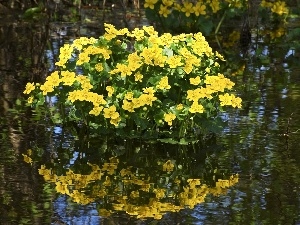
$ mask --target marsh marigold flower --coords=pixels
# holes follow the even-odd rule
[[[35,87],[34,83],[27,83],[25,89],[23,93],[26,94],[30,94],[35,88]]]
[[[159,14],[165,17],[166,17],[171,13],[171,9],[170,11],[167,6],[161,5],[160,6]]]
[[[206,13],[205,8],[206,10],[206,6],[200,2],[198,2],[193,8],[194,12],[196,16],[203,15],[207,14]]]
[[[145,0],[144,7],[147,8],[154,9],[154,5],[159,1],[157,0]]]
[[[193,102],[193,103],[190,108],[189,111],[189,112],[194,113],[203,113],[204,111],[204,107],[196,102]]]
[[[163,76],[159,82],[160,83],[156,86],[157,88],[158,89],[170,89],[171,87],[168,83],[168,78],[169,77],[165,76],[164,77]]]
[[[176,115],[172,113],[165,113],[164,115],[164,119],[168,124],[170,127],[172,125],[172,121],[176,118]]]
[[[185,13],[186,17],[189,17],[193,12],[194,14],[194,10],[193,3],[192,3],[185,1],[183,4],[183,8],[180,10]]]
[[[114,92],[114,87],[110,86],[107,86],[106,89],[108,92],[108,96],[111,97]]]
[[[201,81],[199,76],[195,77],[197,78],[190,78],[190,84],[195,85],[201,84],[200,83]]]

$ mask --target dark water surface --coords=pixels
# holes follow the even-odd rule
[[[89,140],[77,139],[60,128],[51,126],[48,118],[25,107],[23,102],[16,100],[21,97],[26,82],[43,80],[55,61],[60,46],[78,36],[85,36],[88,28],[67,23],[42,25],[6,23],[0,26],[0,82],[1,86],[0,139],[0,224],[247,224],[300,224],[300,64],[299,49],[295,43],[300,36],[293,35],[271,42],[259,37],[253,45],[257,49],[250,52],[248,57],[242,58],[238,50],[228,53],[228,62],[234,66],[226,68],[243,100],[243,110],[224,113],[223,118],[229,122],[221,134],[194,145],[181,146],[158,143],[146,143],[98,137]],[[62,186],[68,173],[74,181],[69,185],[73,191],[78,190],[78,195],[61,194],[63,189],[58,189],[58,180]],[[218,179],[227,180],[236,173],[239,177],[238,183],[219,188]],[[149,190],[162,190],[165,196],[160,198]],[[34,159],[32,164],[24,162],[24,154]],[[293,33],[297,25],[289,25],[288,30]],[[189,185],[189,179],[196,179],[196,186]],[[98,165],[100,169],[94,171],[92,165]],[[97,37],[98,31],[94,29],[92,35]],[[179,206],[185,201],[186,208]],[[98,179],[89,177],[93,173]],[[101,170],[103,174],[97,174]]]

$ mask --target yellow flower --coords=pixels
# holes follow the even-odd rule
[[[143,75],[139,72],[138,72],[134,74],[135,80],[136,81],[142,82],[140,81],[142,81]]]
[[[232,104],[230,104],[234,107],[238,108],[242,108],[242,104],[240,103],[242,103],[242,99],[239,97],[232,96]]]
[[[193,102],[193,103],[190,108],[189,111],[189,112],[194,113],[203,113],[204,111],[204,107],[196,102]]]
[[[97,63],[95,66],[96,71],[100,72],[103,71],[103,65],[101,63]]]
[[[158,89],[170,89],[171,87],[168,83],[168,78],[169,77],[165,76],[164,77],[163,76],[156,87]]]
[[[147,32],[145,33],[147,33],[151,36],[156,36],[154,37],[158,36],[158,32],[156,31],[155,30],[153,26],[143,26],[143,30]]]
[[[148,88],[143,88],[143,93],[147,94],[152,95],[156,92],[155,91],[153,87],[146,87]]]
[[[138,29],[140,28],[136,28],[129,34],[128,35],[129,37],[133,37],[138,41],[139,41],[145,38],[145,35],[144,30]]]
[[[174,10],[181,11],[181,5],[177,3],[174,3],[174,7],[173,5]]]
[[[134,99],[133,98],[133,92],[129,91],[131,92],[127,92],[125,95],[125,99],[130,100]]]
[[[79,76],[77,76],[76,79],[81,85],[81,88],[87,91],[93,88],[93,86],[90,82],[90,79],[88,77],[81,75]]]
[[[214,0],[210,3],[210,7],[212,8],[213,13],[215,13],[220,10],[220,4],[219,0]]]
[[[98,116],[101,112],[103,108],[103,106],[96,106],[88,113],[91,115],[93,115]]]
[[[114,88],[111,86],[107,86],[106,89],[108,92],[108,96],[111,97],[114,92]]]
[[[206,13],[205,8],[206,10],[206,6],[203,4],[201,3],[203,2],[198,2],[193,8],[194,11],[196,16],[203,15],[207,14]]]
[[[194,10],[193,3],[192,3],[185,1],[183,4],[183,8],[180,10],[183,12],[185,12],[186,17],[189,17],[193,12],[194,14]]]
[[[162,0],[162,2],[165,6],[169,7],[173,5],[174,4],[174,0]]]
[[[90,60],[89,54],[86,52],[81,52],[79,55],[77,60],[76,63],[77,66],[82,65],[85,63],[88,63]]]
[[[123,104],[122,107],[125,111],[126,110],[130,112],[134,112],[134,110],[135,106],[133,102],[125,100],[123,100]]]
[[[167,6],[161,5],[160,6],[159,14],[165,17],[167,17],[171,12],[168,8]]]
[[[139,99],[141,103],[141,107],[143,105],[147,105],[152,106],[152,104],[156,99],[157,101],[157,97],[154,96],[154,94],[143,94],[137,99]]]
[[[183,108],[183,104],[179,104],[176,106],[176,110],[182,110]]]
[[[170,68],[177,68],[178,66],[182,66],[183,64],[181,61],[182,58],[180,56],[174,55],[175,56],[171,56],[167,59],[167,63],[168,63]]]
[[[34,98],[32,96],[28,98],[27,101],[30,105],[33,101],[34,99]]]
[[[116,113],[116,107],[113,105],[108,108],[104,108],[103,113],[104,111],[104,117],[107,118],[115,118],[118,116],[114,113]]]
[[[121,120],[120,115],[119,117],[119,113],[116,112],[114,116],[112,117],[111,118],[110,123],[115,126],[119,126],[118,125]]]
[[[195,77],[197,78],[190,78],[190,84],[195,85],[199,85],[201,81],[199,76]]]
[[[156,4],[158,0],[145,0],[144,7],[147,8],[154,9],[154,5]]]
[[[55,65],[65,68],[65,63],[71,58],[74,47],[75,46],[73,46],[69,44],[65,44],[64,46],[60,48],[60,52],[59,59],[60,59],[59,61],[55,63]]]
[[[221,106],[230,105],[232,104],[232,96],[227,93],[223,94],[225,95],[219,95],[220,104]]]
[[[50,93],[54,91],[54,89],[52,83],[48,81],[46,81],[42,86],[41,84],[40,89],[43,93],[43,95],[47,95],[47,93]]]
[[[172,125],[172,121],[176,118],[176,115],[172,113],[165,113],[164,115],[164,119],[168,124],[170,127]]]
[[[225,180],[219,179],[218,180],[216,183],[216,187],[219,188],[228,188],[230,185],[229,180]]]
[[[62,76],[61,80],[65,86],[66,85],[71,86],[76,80],[76,74],[74,72],[66,71],[61,71],[61,76]]]
[[[34,83],[27,83],[25,89],[23,93],[26,94],[30,94],[35,88],[35,87]]]

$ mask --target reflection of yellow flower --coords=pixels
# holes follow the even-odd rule
[[[27,150],[27,155],[30,156],[32,155],[32,150],[30,149]]]
[[[70,193],[68,187],[69,186],[65,183],[59,182],[54,183],[56,184],[56,191],[62,194],[67,194],[69,195]]]
[[[277,30],[273,31],[270,32],[270,35],[271,39],[279,38],[280,37],[284,35],[285,33],[285,29],[283,27],[279,27]]]
[[[200,185],[201,181],[200,183],[200,179],[188,179],[187,181],[189,184],[190,188],[195,188],[195,186]]]
[[[274,14],[275,13],[279,15],[286,14],[288,13],[288,8],[286,7],[286,3],[281,1],[279,1],[274,4],[272,4],[271,10]]]
[[[156,194],[156,198],[160,199],[165,197],[165,189],[161,188],[157,189],[155,189],[152,191]]]
[[[104,163],[102,170],[104,171],[108,171],[106,172],[111,175],[112,174],[114,173],[116,168],[117,168],[117,164],[115,163]]]
[[[167,162],[163,164],[163,171],[167,171],[168,172],[173,171],[174,167],[174,164],[170,161],[172,160],[168,160]]]
[[[24,160],[27,164],[28,163],[32,164],[33,161],[28,155],[22,154],[24,158]]]
[[[273,3],[265,1],[266,0],[262,0],[260,4],[262,8],[263,7],[268,8],[272,7]]]
[[[133,191],[130,193],[130,197],[133,198],[137,198],[141,195],[139,195],[139,191]]]
[[[99,216],[105,217],[109,217],[111,215],[111,211],[110,211],[106,209],[102,209],[104,208],[98,210]]]

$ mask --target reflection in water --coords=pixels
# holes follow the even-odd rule
[[[135,159],[135,164],[130,164],[131,158],[135,158],[139,155],[133,154],[129,159],[125,160],[122,156],[116,157],[112,154],[108,161],[100,164],[83,163],[89,159],[80,158],[80,163],[75,161],[73,165],[61,165],[48,168],[43,164],[39,170],[39,174],[43,176],[46,182],[54,184],[55,191],[60,194],[69,196],[72,201],[82,205],[95,204],[100,216],[106,217],[118,211],[124,211],[128,214],[140,218],[145,218],[152,217],[155,219],[161,219],[164,214],[168,212],[177,212],[185,207],[192,208],[197,204],[204,202],[206,196],[209,194],[216,196],[226,193],[228,188],[238,182],[238,175],[224,175],[219,174],[218,168],[210,168],[206,165],[208,169],[197,172],[201,177],[191,175],[189,171],[196,170],[193,166],[186,167],[191,159],[188,157],[181,160],[180,164],[178,164],[176,158],[167,161],[157,158],[148,161],[148,165],[143,164],[144,159]],[[24,160],[30,163],[31,159],[28,155],[24,155]],[[150,148],[139,150],[144,152],[144,157],[148,157],[146,153]],[[178,151],[174,148],[173,153],[182,151],[179,147]],[[127,153],[131,149],[126,149]],[[108,155],[104,158],[107,159]]]

